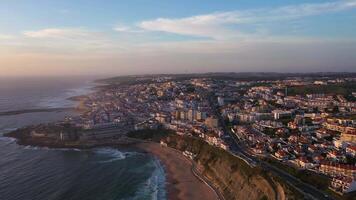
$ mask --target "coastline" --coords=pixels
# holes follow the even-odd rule
[[[4,116],[17,115],[29,113],[46,112],[58,112],[67,111],[76,110],[76,108],[70,107],[65,107],[63,108],[46,108],[32,109],[16,110],[12,111],[8,111],[0,112],[0,116]]]
[[[153,155],[157,157],[162,163],[165,168],[165,172],[167,176],[167,192],[169,200],[186,200],[184,199],[199,200],[203,199],[206,200],[214,200],[219,199],[215,191],[200,178],[195,173],[192,169],[193,169],[193,163],[183,156],[182,154],[175,150],[168,147],[162,147],[160,144],[152,142],[139,142],[134,145],[135,147]]]
[[[166,185],[167,199],[172,200],[183,200],[187,199],[196,200],[215,200],[219,198],[215,190],[207,184],[193,168],[193,163],[185,157],[177,150],[167,147],[163,147],[158,143],[131,138],[126,138],[122,140],[115,141],[111,140],[105,141],[97,141],[82,143],[62,144],[64,143],[52,143],[54,141],[24,140],[13,135],[12,136],[6,135],[4,136],[7,137],[15,138],[18,145],[54,148],[65,148],[86,149],[90,149],[98,147],[105,147],[118,148],[127,147],[136,149],[145,153],[149,153],[158,159],[162,163],[167,178],[166,181]]]
[[[50,108],[35,108],[31,109],[13,110],[0,112],[0,116],[5,116],[18,115],[30,113],[39,113],[54,112],[58,112],[73,111],[79,114],[82,114],[89,110],[88,109],[85,105],[85,98],[87,98],[87,97],[83,95],[81,96],[77,96],[69,98],[67,99],[76,103],[74,104],[77,104],[72,107],[68,107]]]
[[[202,199],[207,200],[219,199],[216,193],[200,176],[196,171],[193,171],[193,163],[176,150],[169,148],[162,147],[160,144],[126,137],[119,140],[88,141],[84,142],[70,142],[66,143],[38,138],[22,138],[17,135],[8,135],[9,133],[3,135],[7,137],[15,138],[17,145],[59,149],[63,148],[84,149],[90,149],[100,147],[107,147],[116,148],[127,147],[136,149],[152,155],[158,159],[164,168],[164,171],[167,178],[166,181],[166,187],[167,199],[172,200],[183,200],[187,199],[198,200]],[[33,109],[17,110],[0,113],[0,115],[18,115],[27,113],[46,112],[52,112],[73,111],[78,114],[83,114],[88,111],[88,109],[85,103],[88,94],[68,97],[67,100],[75,102],[75,106],[66,108],[53,108]]]

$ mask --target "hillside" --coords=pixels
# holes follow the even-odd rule
[[[214,147],[199,139],[188,137],[184,137],[173,134],[169,134],[166,137],[162,136],[163,137],[162,141],[166,142],[169,147],[182,151],[188,150],[196,154],[195,160],[198,170],[214,184],[220,191],[224,195],[225,199],[240,199],[258,200],[267,199],[303,199],[302,195],[277,177],[262,169],[257,167],[253,168],[240,159],[219,148]],[[148,139],[145,131],[142,131],[144,137],[140,137],[139,131],[134,134],[128,134],[132,137],[144,139]],[[157,137],[152,140],[157,141]]]

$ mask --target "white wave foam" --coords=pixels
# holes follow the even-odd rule
[[[14,131],[18,128],[1,128],[0,131],[0,136],[1,136],[6,133],[8,133],[12,131]]]
[[[155,169],[149,179],[140,187],[139,191],[137,191],[135,195],[132,199],[136,200],[141,199],[162,200],[163,200],[167,199],[165,185],[166,187],[166,180],[165,173],[163,167],[158,160],[159,159],[154,159],[153,163],[152,164],[154,165]]]
[[[98,162],[101,163],[109,163],[117,161],[127,159],[125,158],[138,155],[141,153],[135,152],[124,152],[117,150],[119,149],[109,148],[99,148],[95,150],[95,153],[100,154],[102,154],[106,156],[111,159]]]
[[[5,145],[11,144],[17,141],[15,140],[17,139],[13,138],[0,136],[0,141],[5,143]]]
[[[45,151],[43,150],[48,151],[82,151],[82,150],[75,148],[55,148],[43,147],[39,147],[33,146],[27,145],[29,146],[25,146],[24,149],[29,150],[40,150]]]
[[[28,145],[24,147],[24,149],[29,150],[37,150],[41,147],[37,147]]]
[[[75,96],[78,96],[88,94],[91,92],[92,92],[92,85],[87,85],[80,87],[76,88],[72,88],[66,89],[58,96],[53,96],[47,97],[42,99],[38,104],[39,107],[54,108],[71,107],[76,105],[76,102],[69,100],[68,98]]]

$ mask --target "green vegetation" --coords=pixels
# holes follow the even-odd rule
[[[351,94],[346,95],[344,96],[346,100],[353,102],[356,101],[356,97]]]
[[[174,131],[166,129],[146,129],[142,130],[132,131],[127,134],[128,136],[128,137],[145,140],[151,140],[157,142],[159,142],[162,138],[166,138],[168,136],[175,133],[174,132]]]
[[[356,120],[356,114],[350,114],[352,115],[338,116],[338,118],[345,119]]]
[[[277,137],[276,136],[276,130],[272,128],[267,128],[262,132],[265,134],[273,138]]]
[[[346,158],[346,163],[351,165],[355,165],[356,163],[356,158],[350,155],[347,155]]]
[[[312,172],[307,170],[300,170],[293,167],[291,167],[280,162],[272,159],[265,159],[267,162],[277,167],[278,168],[283,170],[297,178],[308,184],[312,185],[321,190],[325,190],[327,189],[329,185],[329,181],[328,177],[318,174]]]
[[[265,83],[267,82],[257,82],[259,83],[255,83],[249,86],[248,87],[248,88],[257,87],[266,86],[264,87],[269,87],[273,84],[269,82]]]
[[[341,196],[329,189],[329,186],[330,182],[329,178],[324,175],[318,174],[311,171],[305,170],[299,170],[295,168],[286,165],[276,160],[272,159],[265,159],[267,162],[275,166],[280,169],[281,169],[302,181],[303,182],[311,185],[325,192],[334,198],[338,200],[356,200],[356,196],[354,194],[346,195]]]
[[[244,196],[244,192],[241,188],[247,189],[245,188],[255,189],[255,181],[261,178],[266,180],[269,185],[264,185],[264,187],[270,187],[275,189],[277,187],[277,183],[282,185],[290,199],[296,198],[297,199],[302,198],[299,193],[292,188],[282,180],[263,169],[259,167],[250,167],[249,165],[239,158],[234,156],[226,151],[208,144],[204,141],[200,139],[191,137],[184,137],[176,135],[171,135],[165,139],[164,139],[168,146],[183,151],[187,150],[196,154],[195,160],[199,166],[203,167],[203,174],[214,179],[215,184],[221,189],[226,199],[236,199],[239,195],[242,200]],[[261,199],[266,199],[266,197],[272,198],[270,192],[269,194],[263,193],[257,195]]]
[[[268,197],[267,196],[263,196],[260,200],[268,200]]]
[[[134,131],[128,134],[131,137],[156,141],[160,141],[160,139],[166,142],[168,146],[181,151],[190,151],[196,155],[195,160],[198,168],[204,176],[208,177],[213,183],[222,193],[226,199],[245,199],[249,198],[264,199],[275,199],[278,185],[282,186],[289,199],[301,199],[302,195],[295,190],[281,179],[273,175],[267,171],[259,167],[250,167],[247,163],[224,150],[210,145],[201,139],[187,136],[180,136],[175,134],[171,134],[173,131],[161,129],[159,130],[146,130]],[[261,193],[254,193],[253,196],[248,196],[251,192],[256,190],[256,186]]]
[[[197,158],[204,166],[206,165],[208,166],[210,162],[213,162],[220,159],[222,160],[226,160],[231,163],[231,168],[236,169],[240,169],[247,176],[251,176],[258,172],[258,170],[252,168],[243,161],[234,156],[219,148],[214,147],[202,140],[197,138],[188,137],[184,137],[176,135],[171,135],[164,140],[167,142],[168,146],[172,147],[181,151],[187,150],[197,154]],[[209,159],[204,159],[205,155],[209,155]]]
[[[351,93],[356,91],[356,82],[348,82],[346,83],[335,84],[327,85],[316,85],[296,86],[288,88],[288,95],[294,96],[295,95],[317,94],[320,93],[338,95],[343,95],[347,98]]]
[[[194,93],[195,91],[195,87],[191,84],[189,84],[186,89],[186,92],[189,93]]]
[[[287,118],[282,118],[277,121],[279,121],[285,126],[287,126],[289,122],[293,121],[291,117],[285,117]]]

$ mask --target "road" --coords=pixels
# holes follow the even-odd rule
[[[301,181],[297,178],[278,168],[249,154],[241,148],[238,144],[238,142],[232,133],[229,130],[230,135],[234,142],[234,146],[230,152],[231,153],[240,157],[242,157],[246,159],[244,160],[251,161],[249,165],[258,165],[262,167],[262,168],[270,171],[274,174],[282,178],[290,184],[301,191],[305,194],[307,199],[316,199],[327,200],[332,199],[325,193],[312,186]]]
[[[228,135],[230,139],[226,139],[230,146],[230,150],[229,152],[233,155],[238,157],[244,160],[248,164],[252,167],[258,165],[267,170],[280,177],[298,190],[304,193],[304,199],[313,199],[328,200],[332,199],[325,193],[312,186],[301,181],[295,177],[280,169],[272,165],[253,156],[248,153],[240,147],[238,138],[227,128],[225,123],[218,109],[217,101],[212,98],[214,97],[210,97],[209,99],[212,107],[216,115],[219,119],[219,121],[223,129],[225,135]]]

